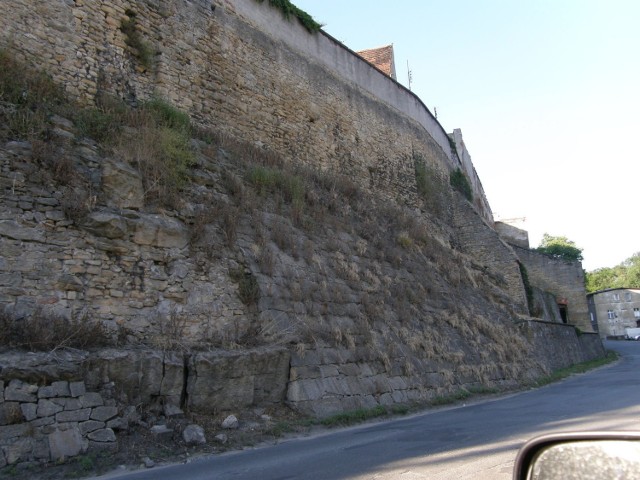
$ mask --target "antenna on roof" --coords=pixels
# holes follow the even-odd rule
[[[409,67],[409,63],[407,59],[407,67],[408,83],[408,87],[410,91],[411,89],[412,77],[412,73]]]

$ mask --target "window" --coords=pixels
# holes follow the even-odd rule
[[[625,295],[625,301],[630,302],[631,300],[631,292],[626,292]]]
[[[614,310],[607,310],[607,313],[608,319],[614,319],[616,317],[614,312],[612,311]]]
[[[636,308],[638,307],[634,308],[634,317],[636,318],[640,318],[640,308]]]
[[[613,300],[616,301],[620,301],[620,298],[619,293],[614,293],[613,296]]]

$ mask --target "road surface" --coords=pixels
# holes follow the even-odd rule
[[[314,437],[287,441],[274,446],[236,452],[194,461],[188,464],[157,468],[111,477],[121,480],[169,479],[262,480],[316,479],[329,480],[452,479],[459,480],[506,480],[511,478],[513,463],[518,449],[527,440],[542,433],[584,430],[640,430],[640,342],[606,342],[606,347],[622,354],[620,361],[612,365],[538,389],[468,405],[428,412],[396,420],[364,425]]]

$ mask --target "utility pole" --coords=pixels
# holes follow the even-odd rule
[[[409,63],[407,59],[407,67],[408,83],[408,87],[410,91],[411,89],[412,77],[412,73],[409,67]]]

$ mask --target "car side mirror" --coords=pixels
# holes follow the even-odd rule
[[[538,437],[526,443],[520,450],[516,458],[513,480],[578,480],[640,479],[640,432],[594,432],[592,433],[577,433],[555,434]]]

